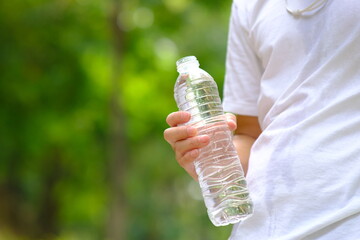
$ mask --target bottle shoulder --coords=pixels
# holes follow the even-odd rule
[[[178,77],[175,85],[180,85],[190,81],[195,81],[199,79],[205,79],[209,81],[214,81],[214,80],[211,75],[202,69],[200,68],[196,68],[194,69],[189,69],[188,71],[180,73]]]

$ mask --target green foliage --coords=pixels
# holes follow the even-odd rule
[[[128,158],[124,160],[126,169],[119,170],[123,175],[123,203],[127,213],[125,221],[126,239],[132,240],[141,239],[226,239],[231,227],[214,228],[209,221],[196,183],[177,165],[171,149],[163,139],[163,132],[166,127],[165,119],[168,113],[177,110],[172,94],[176,76],[175,60],[187,55],[196,55],[203,67],[217,80],[221,91],[224,72],[228,20],[231,1],[155,0],[120,0],[117,21],[118,31],[122,33],[121,52],[117,57],[110,17],[115,4],[110,1],[80,0],[25,0],[0,1],[0,142],[0,239],[56,239],[60,240],[83,239],[106,239],[110,201],[109,154],[110,109],[109,104],[113,88],[111,79],[117,69],[118,93],[117,100],[124,115],[124,131],[129,153]]]

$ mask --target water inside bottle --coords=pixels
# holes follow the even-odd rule
[[[194,164],[197,172],[205,203],[207,207],[209,216],[214,225],[219,226],[235,223],[240,221],[250,216],[253,210],[252,202],[247,189],[246,183],[237,153],[231,140],[231,133],[229,130],[224,115],[215,118],[212,123],[204,125],[200,122],[194,125],[198,127],[199,134],[206,134],[210,136],[210,144],[200,150],[200,155]]]
[[[221,100],[218,94],[218,89],[213,79],[209,76],[197,76],[202,78],[193,79],[194,76],[185,75],[178,81],[177,90],[175,93],[175,98],[179,109],[191,113],[192,118],[188,123],[193,123],[216,116],[222,115],[223,113],[221,104]]]

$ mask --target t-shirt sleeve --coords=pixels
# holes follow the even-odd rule
[[[257,116],[258,114],[257,102],[259,97],[260,87],[260,79],[263,71],[260,61],[255,52],[250,37],[248,25],[248,15],[245,8],[245,1],[233,1],[230,20],[228,41],[226,63],[226,70],[224,86],[223,105],[224,111],[242,115]]]

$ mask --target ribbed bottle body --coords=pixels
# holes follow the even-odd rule
[[[210,143],[205,147],[200,149],[200,154],[194,163],[205,204],[208,210],[208,214],[210,219],[215,226],[221,226],[236,223],[251,215],[253,210],[252,202],[249,196],[243,172],[238,155],[232,141],[232,135],[228,127],[225,115],[224,115],[216,83],[208,73],[197,67],[193,68],[188,68],[187,71],[181,72],[175,85],[175,97],[179,110],[191,113],[191,120],[186,124],[190,124],[197,128],[199,135],[208,135],[210,138]]]

